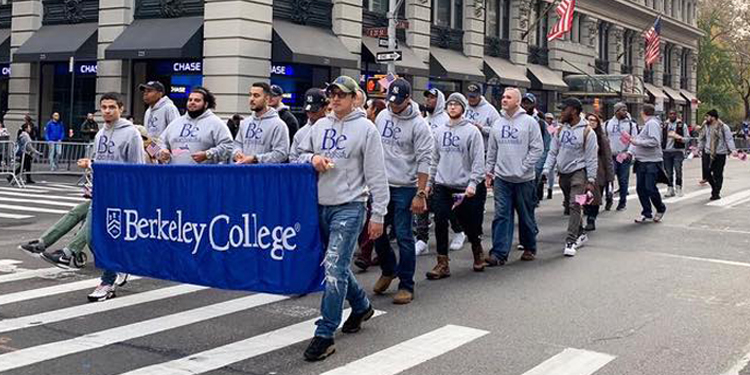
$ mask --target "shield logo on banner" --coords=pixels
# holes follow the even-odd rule
[[[107,231],[110,236],[114,239],[120,238],[121,230],[121,209],[109,208],[107,210]]]

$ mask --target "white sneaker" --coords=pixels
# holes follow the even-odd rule
[[[449,249],[452,251],[456,251],[461,249],[465,243],[466,239],[466,236],[463,231],[459,233],[455,234],[450,244]]]
[[[417,256],[428,254],[429,252],[428,244],[422,240],[418,240],[415,244],[415,252]]]
[[[682,189],[682,187],[681,186],[677,186],[676,189],[676,195],[680,197],[683,197],[684,195]]]
[[[128,283],[127,282],[128,280],[129,274],[125,273],[117,273],[117,275],[116,279],[114,283],[115,286],[120,287],[121,287]]]
[[[519,244],[518,246],[517,244],[517,250],[520,251],[524,251],[525,249],[523,245]]]
[[[93,292],[88,295],[88,300],[91,302],[95,302],[102,301],[106,300],[115,296],[115,285],[100,284]]]
[[[674,197],[675,195],[675,191],[673,187],[669,187],[668,190],[668,191],[665,196],[665,197],[669,198],[670,197]]]
[[[575,244],[576,249],[581,248],[588,242],[588,237],[586,233],[584,233],[580,235],[576,241]]]
[[[573,257],[575,256],[577,252],[575,243],[567,243],[564,249],[564,256],[569,257]]]

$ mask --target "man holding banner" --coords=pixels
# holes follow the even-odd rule
[[[240,128],[234,142],[233,161],[238,164],[275,163],[284,163],[288,160],[289,131],[287,124],[280,118],[276,109],[268,106],[271,93],[271,87],[266,82],[256,82],[251,85],[249,102],[252,114],[242,121]]]
[[[305,94],[305,102],[304,109],[308,120],[306,124],[299,129],[295,134],[289,152],[289,160],[291,164],[298,160],[299,156],[298,146],[304,139],[308,135],[311,128],[316,122],[326,116],[326,108],[328,105],[328,100],[325,95],[325,91],[318,88],[310,88]]]
[[[372,194],[372,215],[368,230],[372,239],[382,236],[384,216],[387,212],[389,193],[381,141],[377,129],[366,117],[364,111],[355,110],[354,105],[358,83],[350,77],[340,76],[326,89],[333,111],[328,117],[319,120],[299,146],[300,154],[299,162],[312,164],[319,174],[318,185],[319,220],[322,238],[326,251],[323,263],[325,271],[325,288],[321,304],[322,318],[318,320],[315,335],[304,354],[305,359],[312,361],[323,360],[335,351],[333,336],[342,319],[344,300],[349,301],[351,312],[341,331],[345,333],[354,333],[359,331],[363,322],[370,319],[374,314],[373,308],[365,293],[350,270],[354,249],[364,222],[368,195]]]

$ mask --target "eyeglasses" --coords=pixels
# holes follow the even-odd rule
[[[327,95],[331,98],[335,98],[342,99],[346,98],[351,94],[346,93],[342,91],[330,91]]]

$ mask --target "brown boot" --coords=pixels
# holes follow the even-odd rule
[[[449,259],[447,255],[437,255],[437,263],[435,267],[430,271],[426,273],[426,278],[432,280],[436,280],[449,277],[450,275],[449,263]]]
[[[393,304],[402,305],[410,303],[413,300],[414,296],[413,292],[404,289],[400,289],[393,298]]]
[[[480,272],[484,271],[485,265],[484,254],[483,249],[481,243],[477,243],[476,245],[472,243],[473,260],[474,258],[473,269],[476,272]]]
[[[396,277],[392,276],[388,276],[382,275],[380,277],[375,284],[373,288],[373,291],[377,294],[383,294],[389,287],[391,283],[394,279]]]

